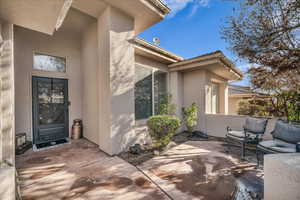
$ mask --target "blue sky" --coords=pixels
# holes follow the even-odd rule
[[[164,20],[148,29],[139,35],[142,38],[150,42],[152,42],[153,37],[157,37],[161,40],[159,46],[185,58],[190,58],[218,50],[220,50],[236,64],[242,71],[246,71],[248,64],[237,59],[229,49],[228,51],[228,45],[225,41],[221,39],[220,28],[224,23],[227,17],[233,15],[233,8],[237,5],[234,2],[221,0],[165,0],[172,10],[172,12]],[[234,83],[240,85],[248,85],[248,81],[246,80]]]

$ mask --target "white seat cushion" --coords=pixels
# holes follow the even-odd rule
[[[227,137],[239,139],[243,139],[245,138],[245,134],[244,131],[228,131]],[[247,138],[253,138],[257,137],[255,135],[250,133],[245,133],[250,136]]]
[[[285,153],[295,153],[296,151],[296,146],[297,145],[288,143],[278,140],[269,140],[267,141],[263,141],[259,143],[258,147],[264,149],[274,152]]]

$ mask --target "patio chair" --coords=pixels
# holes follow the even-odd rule
[[[227,127],[227,131],[226,138],[228,146],[228,150],[230,145],[229,143],[233,141],[240,143],[241,145],[242,150],[241,157],[242,161],[245,157],[246,149],[246,144],[253,144],[257,145],[263,139],[263,135],[265,131],[268,121],[268,119],[259,119],[255,118],[247,117],[242,131],[239,131],[233,130],[229,127]]]
[[[260,142],[257,146],[257,163],[259,166],[259,156],[260,154],[283,153],[296,153],[300,152],[300,125],[295,125],[286,123],[280,120],[278,120],[273,131],[271,133],[273,137],[273,140],[268,140]]]

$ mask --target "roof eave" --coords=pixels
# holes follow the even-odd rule
[[[138,48],[145,51],[145,52],[152,53],[152,54],[162,58],[169,61],[171,63],[175,63],[183,60],[183,58],[176,55],[159,47],[152,44],[142,39],[138,38],[134,38],[133,41],[132,41],[135,46],[135,48]]]
[[[155,7],[164,15],[166,15],[170,13],[171,9],[164,3],[160,0],[146,0]]]
[[[192,65],[198,63],[199,63],[199,67],[201,66],[202,68],[201,63],[202,63],[210,61],[213,62],[220,64],[226,68],[233,74],[234,74],[236,78],[233,78],[229,80],[236,81],[241,80],[243,77],[243,73],[238,69],[235,66],[230,60],[226,58],[222,52],[218,51],[211,53],[200,56],[193,58],[185,60],[169,65],[171,71],[179,71],[185,67],[183,66]]]

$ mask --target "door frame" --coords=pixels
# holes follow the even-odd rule
[[[33,83],[35,83],[34,79],[50,79],[63,80],[65,85],[66,90],[65,91],[65,105],[67,108],[65,115],[66,118],[65,127],[66,125],[65,129],[67,137],[69,137],[69,90],[69,80],[66,78],[51,77],[47,76],[32,75],[31,78],[31,99],[32,107],[31,111],[32,115],[32,138],[33,144],[37,144],[38,138],[38,133],[36,132],[38,129],[38,113],[37,104],[34,102],[38,102],[37,96],[34,94],[34,90],[38,89],[37,88],[35,84]],[[56,124],[52,125],[55,126],[55,125]]]

